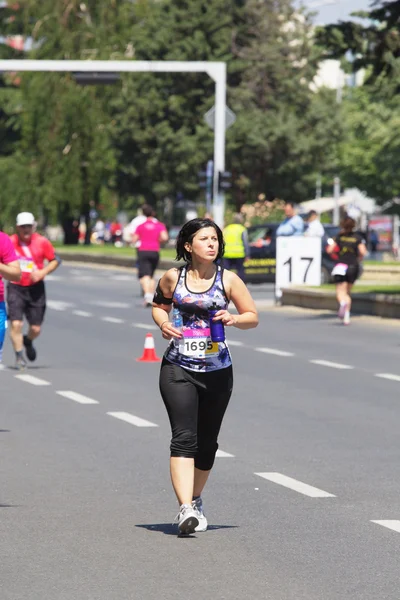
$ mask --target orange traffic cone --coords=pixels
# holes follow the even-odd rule
[[[154,338],[151,333],[147,333],[145,339],[143,355],[139,358],[135,359],[139,362],[159,362],[162,360],[156,355],[155,350]]]

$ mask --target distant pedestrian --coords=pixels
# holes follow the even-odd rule
[[[370,248],[371,254],[375,255],[377,251],[379,242],[379,237],[376,231],[374,230],[370,230],[368,234],[368,240]]]
[[[168,241],[168,233],[165,225],[154,218],[153,208],[149,205],[144,205],[142,208],[145,221],[137,227],[132,237],[132,242],[135,243],[139,241],[140,245],[138,249],[138,276],[143,292],[145,306],[151,307],[155,288],[154,272],[157,268],[159,261],[159,257],[160,245]]]
[[[331,242],[326,250],[328,254],[337,253],[338,256],[336,264],[332,271],[332,275],[336,284],[336,295],[339,306],[338,316],[342,319],[344,325],[350,325],[351,297],[351,292],[353,285],[360,275],[360,264],[367,252],[363,237],[355,231],[356,224],[354,220],[346,215],[341,224],[341,229],[339,233]]]
[[[106,225],[102,219],[98,219],[96,222],[93,230],[95,234],[95,239],[99,244],[103,245],[105,240],[106,230]]]
[[[184,267],[169,269],[160,280],[153,300],[153,319],[162,331],[163,338],[170,341],[161,366],[160,379],[161,394],[169,416],[172,432],[170,451],[170,467],[172,484],[179,503],[178,527],[181,534],[207,530],[207,521],[203,510],[202,493],[213,465],[218,447],[217,441],[224,414],[232,394],[233,381],[231,357],[222,326],[216,341],[212,331],[217,324],[244,330],[256,327],[258,323],[257,311],[253,300],[243,281],[233,272],[224,269],[218,264],[223,255],[224,243],[221,229],[212,220],[196,218],[186,223],[179,232],[176,245],[177,259],[186,261]],[[228,313],[228,305],[231,300],[239,314]]]
[[[225,227],[223,231],[225,245],[224,258],[223,264],[225,269],[234,270],[243,281],[245,278],[244,264],[245,260],[250,254],[247,231],[243,224],[244,218],[239,212],[233,215],[233,222]]]
[[[10,281],[18,282],[21,275],[21,271],[17,255],[15,251],[12,243],[8,235],[0,231],[0,365],[2,361],[2,354],[7,322],[7,314],[5,302],[4,287],[3,279]]]
[[[57,269],[60,263],[49,240],[34,231],[35,221],[33,214],[26,212],[18,214],[16,224],[17,233],[11,236],[11,240],[19,260],[21,271],[21,279],[17,282],[8,283],[7,294],[8,315],[11,323],[11,330],[10,334],[16,357],[16,369],[25,369],[26,363],[22,353],[25,346],[27,358],[31,361],[36,360],[36,350],[33,345],[33,341],[40,335],[46,308],[45,277]],[[24,315],[28,321],[29,327],[27,334],[23,336],[23,323]]]
[[[304,234],[307,237],[318,237],[322,239],[325,235],[325,231],[323,226],[320,221],[318,214],[315,210],[311,210],[308,214],[306,219],[307,227]]]
[[[297,213],[294,203],[290,201],[285,203],[284,211],[285,213],[285,218],[283,222],[278,226],[276,233],[277,236],[299,236],[303,235],[304,231],[304,221]]]

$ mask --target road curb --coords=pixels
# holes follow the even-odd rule
[[[63,261],[68,262],[91,264],[96,264],[123,267],[131,269],[136,269],[137,265],[137,260],[134,251],[132,251],[132,257],[126,256],[114,256],[103,254],[90,254],[75,252],[63,252],[61,251],[56,253]],[[181,263],[171,260],[161,259],[158,266],[158,269],[163,270],[167,270],[174,267],[180,266]]]
[[[383,294],[357,293],[352,295],[352,313],[377,316],[385,318],[393,318],[400,319],[400,298],[394,295]],[[282,290],[282,305],[287,305],[311,309],[337,311],[337,303],[334,291],[330,292],[297,288],[286,288]]]

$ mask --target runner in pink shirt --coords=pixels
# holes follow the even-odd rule
[[[145,306],[152,306],[152,301],[155,289],[155,281],[153,276],[159,262],[159,252],[161,243],[165,243],[168,239],[168,233],[164,224],[153,219],[153,208],[149,205],[144,205],[142,209],[143,213],[147,220],[137,227],[132,237],[133,244],[140,240],[140,246],[138,249],[138,277],[143,290]]]
[[[4,287],[3,278],[15,282],[19,281],[21,274],[19,262],[12,243],[9,237],[4,233],[0,231],[0,364],[2,359],[2,352],[5,336],[7,317],[4,293]]]

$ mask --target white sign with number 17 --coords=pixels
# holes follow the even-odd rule
[[[276,297],[280,298],[282,294],[280,289],[292,285],[302,285],[317,286],[321,285],[321,239],[318,237],[283,236],[277,238],[276,265]]]

